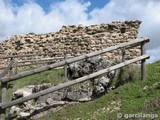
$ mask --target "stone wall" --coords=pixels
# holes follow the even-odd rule
[[[59,32],[53,32],[45,34],[39,34],[31,33],[24,35],[16,35],[12,36],[0,44],[0,55],[11,55],[28,54],[53,53],[53,55],[49,57],[60,56],[64,56],[64,52],[66,52],[68,56],[75,56],[91,52],[91,51],[95,51],[112,46],[125,42],[130,41],[136,38],[137,38],[138,30],[141,22],[137,20],[136,21],[114,22],[110,24],[91,25],[89,26],[80,25],[76,26],[75,25],[67,26],[63,26],[60,30]],[[112,60],[121,58],[121,51],[117,50],[114,51],[106,54],[107,59]],[[127,51],[126,53],[128,57],[136,56],[140,54],[140,50],[138,48],[134,48]]]

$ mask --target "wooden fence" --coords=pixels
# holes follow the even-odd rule
[[[75,56],[67,56],[67,58],[65,54],[64,53],[64,57],[53,57],[45,58],[33,59],[23,60],[17,61],[17,66],[19,67],[30,66],[34,65],[43,64],[44,65],[45,64],[49,64],[57,62],[55,61],[60,61],[68,58],[72,58]],[[34,56],[47,55],[47,53],[45,54],[36,54],[38,55],[34,54],[22,55],[16,55],[4,56],[0,56],[0,59],[4,60],[5,59],[14,60],[16,58],[25,58]],[[0,67],[0,70],[7,68],[5,67]]]
[[[0,103],[1,113],[2,116],[6,116],[5,115],[6,108],[16,105],[29,100],[37,98],[41,96],[70,86],[86,81],[90,79],[114,70],[118,69],[135,62],[140,61],[141,61],[141,79],[144,80],[145,80],[146,72],[145,62],[149,57],[149,56],[145,54],[145,43],[149,42],[149,39],[147,38],[141,38],[128,42],[124,43],[114,46],[109,47],[105,49],[87,54],[72,58],[67,59],[50,65],[46,65],[39,68],[19,73],[16,74],[9,77],[4,77],[4,76],[9,70],[13,65],[14,62],[12,60],[11,62],[5,70],[1,73],[0,77],[2,93],[2,102]],[[70,81],[64,83],[41,91],[28,96],[24,97],[11,101],[6,101],[6,97],[7,85],[8,82],[14,81],[20,78],[21,78],[35,74],[48,70],[54,69],[58,67],[65,66],[71,63],[76,62],[80,60],[103,54],[110,51],[116,50],[119,49],[123,51],[122,54],[122,62],[120,63],[105,69],[93,73],[89,75],[84,76],[80,78]],[[141,55],[132,59],[125,61],[125,50],[133,47],[137,46],[140,45],[141,47]]]

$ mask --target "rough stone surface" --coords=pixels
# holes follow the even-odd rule
[[[31,100],[24,103],[18,106],[13,106],[10,111],[10,115],[12,118],[16,115],[18,119],[22,119],[27,118],[36,114],[36,110],[38,112],[46,109],[50,107],[57,107],[65,105],[64,101],[68,101],[85,102],[90,100],[107,92],[107,88],[108,88],[111,81],[115,74],[114,73],[113,71],[98,79],[99,78],[90,80],[93,82],[88,81],[84,82],[81,86],[77,87],[70,87],[51,93],[40,97],[35,100]],[[108,67],[113,63],[105,59],[101,56],[96,56],[98,57],[94,57],[80,61],[70,65],[67,70],[71,72],[70,73],[68,72],[69,75],[72,79],[81,77],[85,75],[90,74],[92,73]],[[13,100],[30,95],[37,92],[44,90],[55,86],[50,83],[43,83],[45,84],[37,85],[31,85],[18,90],[13,93],[13,95],[12,100]],[[33,105],[33,101],[37,102],[35,103],[37,104]],[[77,74],[78,72],[78,76],[75,77],[75,73]],[[107,76],[111,76],[110,78]]]
[[[68,66],[68,74],[71,79],[73,79],[81,77],[92,73],[106,68],[111,66],[112,62],[105,59],[105,58],[101,56],[97,56],[95,57],[94,57],[82,60],[78,62],[73,63]]]
[[[110,24],[106,24],[92,25],[88,26],[82,25],[77,26],[75,25],[67,26],[63,26],[60,30],[59,32],[53,32],[45,34],[39,34],[31,33],[24,35],[14,35],[7,39],[1,43],[0,44],[0,54],[1,56],[6,55],[11,55],[30,54],[49,53],[51,53],[45,56],[35,56],[24,58],[22,59],[40,58],[49,57],[62,57],[64,56],[64,52],[66,52],[67,56],[76,56],[94,51],[101,50],[101,49],[116,45],[125,42],[130,41],[136,38],[137,38],[138,30],[141,22],[137,20],[136,21],[114,22]],[[116,51],[109,52],[104,55],[107,59],[112,60],[116,60],[121,58],[121,51],[114,50]],[[140,51],[139,48],[133,48],[135,49],[130,49],[126,51],[126,59],[127,59],[134,56],[140,55]],[[4,63],[1,62],[0,66],[3,66],[4,64],[7,60],[3,60]],[[19,60],[23,60],[19,58],[18,58]]]
[[[12,106],[10,112],[9,112],[12,119],[14,117],[18,119],[27,119],[32,116],[34,115],[50,108],[56,108],[62,106],[66,104],[67,103],[63,101],[72,102],[84,102],[89,101],[97,97],[99,97],[107,92],[110,86],[112,80],[115,75],[115,71],[112,71],[107,74],[104,75],[99,78],[95,78],[89,81],[79,84],[79,86],[73,86],[57,91],[51,93],[29,101],[25,102],[18,106]],[[83,76],[106,68],[110,66],[112,62],[109,61],[105,59],[101,56],[97,56],[99,57],[95,57],[88,59],[86,59],[76,63],[77,64],[71,64],[69,68],[70,73],[68,73],[71,78],[72,76],[72,81],[75,77],[75,75],[71,75],[77,73],[78,73],[78,77],[77,75],[76,78],[82,77]],[[54,87],[55,86],[50,83],[43,83],[45,84],[37,85],[31,85],[18,90],[13,93],[12,101],[13,100],[23,97],[39,92],[48,88]],[[77,69],[72,69],[78,66]],[[34,103],[35,105],[32,104]]]
[[[105,69],[113,64],[114,63],[110,61],[105,59],[104,57],[100,56],[96,56],[91,58],[82,60],[78,62],[70,64],[68,67],[68,75],[72,81],[72,79],[74,79],[88,75],[94,72],[96,72],[100,70]],[[101,78],[97,79],[93,79],[91,80],[93,84],[93,88],[91,97],[94,98],[100,96],[106,92],[107,92],[109,87],[110,87],[112,81],[111,81],[114,77],[116,73],[116,71],[112,71],[102,76]],[[77,101],[77,98],[80,99],[79,97],[83,98],[83,94],[85,94],[85,93],[78,91],[73,91],[73,90],[70,92],[68,92],[68,96],[66,96],[70,99]],[[87,93],[89,93],[88,91]]]

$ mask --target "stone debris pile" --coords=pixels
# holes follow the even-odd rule
[[[110,85],[112,80],[115,75],[115,70],[97,78],[95,78],[89,81],[87,81],[76,86],[73,86],[56,91],[40,97],[36,99],[25,102],[20,105],[12,106],[10,110],[10,115],[11,119],[26,119],[32,117],[36,115],[40,116],[43,114],[39,111],[44,111],[49,109],[52,108],[54,112],[55,111],[59,108],[70,103],[75,102],[84,102],[92,100],[98,97],[99,97],[107,92],[111,89]],[[111,66],[112,62],[103,58],[102,56],[97,56],[99,57],[94,57],[77,62],[68,66],[68,75],[70,78],[70,80],[75,80],[73,79],[78,78],[106,68]],[[48,88],[51,88],[55,86],[50,83],[43,83],[45,84],[37,85],[31,85],[18,90],[13,93],[12,100],[13,100],[33,94],[39,92]]]
[[[72,79],[78,78],[92,73],[106,68],[110,66],[111,66],[112,62],[108,60],[107,61],[104,57],[100,56],[95,56],[97,57],[93,57],[82,60],[78,62],[73,63],[68,66],[68,76]]]
[[[43,111],[47,111],[48,109],[52,109],[52,113],[65,105],[69,104],[75,101],[76,102],[85,102],[91,100],[92,92],[90,88],[84,88],[84,86],[80,88],[78,88],[70,87],[65,89],[48,94],[40,97],[36,99],[25,102],[19,105],[13,106],[11,108],[9,114],[9,118],[15,120],[20,119],[18,120],[24,119],[28,119],[32,117],[36,117],[43,116]],[[45,84],[37,85],[31,85],[18,90],[13,93],[12,100],[18,99],[19,98],[28,96],[32,94],[43,90],[49,88],[54,87],[54,85],[52,85],[49,83],[43,83]]]
[[[86,75],[88,75],[94,72],[98,72],[100,70],[105,69],[109,67],[114,63],[110,61],[101,56],[97,56],[95,57],[89,58],[82,60],[78,62],[73,63],[68,66],[68,76],[71,80],[74,79],[82,77]],[[116,71],[111,71],[104,75],[99,78],[95,78],[91,80],[93,87],[92,93],[92,97],[96,97],[108,91],[109,86],[110,88],[111,82],[111,81],[114,77],[116,73]]]

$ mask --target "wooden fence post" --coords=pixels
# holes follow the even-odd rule
[[[12,72],[13,68],[11,67],[10,66],[9,76],[12,76],[13,74],[13,70]],[[11,61],[13,61],[13,57],[11,57]]]
[[[122,62],[125,62],[125,48],[123,48],[122,51]]]
[[[64,67],[64,72],[65,80],[67,80],[67,64],[65,64]],[[66,51],[64,54],[64,59],[66,63],[67,58]]]
[[[18,63],[19,62],[15,61],[14,66],[14,73],[12,74],[16,75],[18,71]]]
[[[146,80],[146,59],[142,59],[144,60],[141,60],[141,79],[142,81]],[[141,55],[144,55],[145,53],[145,42],[142,42],[141,45]]]
[[[122,53],[122,62],[125,62],[125,47],[124,47],[121,49]],[[122,74],[124,70],[124,67],[123,66],[120,70]],[[121,75],[121,77],[122,77],[122,76]]]
[[[1,81],[1,102],[4,103],[5,103],[7,99],[6,100],[7,88],[7,83],[2,83]],[[6,116],[6,109],[1,109],[0,107],[0,120],[5,120]]]
[[[3,103],[7,102],[7,97],[6,99],[7,91],[7,82],[5,83],[4,84],[1,80],[1,103]],[[12,66],[14,63],[13,59],[8,66],[1,72],[3,73],[0,73],[0,78],[3,78],[8,72],[12,67]],[[6,112],[6,109],[1,109],[0,107],[0,120],[5,120],[6,114],[5,116]]]
[[[123,81],[122,76],[124,71],[124,67],[122,67],[121,69],[120,67],[118,78],[118,80],[115,86],[116,86],[116,88],[121,85]],[[125,62],[125,48],[124,46],[121,50],[122,54],[122,62]]]

